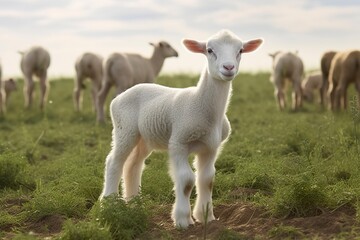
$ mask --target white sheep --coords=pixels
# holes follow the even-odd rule
[[[319,93],[319,99],[321,104],[322,102],[322,93],[323,81],[323,77],[321,72],[316,72],[309,75],[303,80],[301,85],[302,87],[302,91],[304,100],[311,102],[313,102],[314,98],[314,91],[318,91]]]
[[[4,114],[6,109],[5,108],[5,95],[2,85],[2,72],[1,63],[0,65],[0,115],[3,115]]]
[[[41,94],[40,99],[40,108],[43,109],[45,105],[45,103],[49,90],[49,86],[47,82],[47,70],[50,65],[50,56],[47,50],[39,46],[35,46],[24,52],[18,52],[22,55],[21,62],[20,66],[24,76],[24,80],[25,84],[24,87],[25,107],[29,108],[32,104],[33,95],[34,87],[33,75],[39,77]]]
[[[92,96],[93,106],[95,110],[97,106],[98,92],[100,91],[103,74],[102,63],[102,57],[92,53],[83,53],[77,60],[75,64],[76,75],[73,95],[74,99],[74,106],[76,111],[80,111],[82,105],[82,101],[81,90],[85,87],[84,82],[88,77],[92,82]]]
[[[280,111],[285,108],[285,104],[286,85],[287,81],[291,83],[293,88],[292,99],[292,109],[295,110],[299,109],[301,107],[302,103],[301,83],[304,69],[302,60],[300,58],[297,53],[285,52],[280,52],[280,51],[273,54],[269,54],[273,60],[273,71],[270,80],[273,84],[275,89],[275,96],[277,100]]]
[[[181,89],[165,87],[155,84],[139,84],[129,89],[118,96],[111,102],[110,109],[113,126],[112,143],[112,149],[106,159],[104,187],[100,199],[113,193],[117,193],[121,177],[123,178],[123,198],[128,199],[139,193],[144,160],[155,148],[169,151],[170,163],[170,174],[175,185],[174,189],[176,198],[172,212],[172,218],[177,227],[185,228],[190,224],[194,224],[191,214],[190,195],[195,182],[197,197],[194,209],[194,218],[198,221],[203,223],[215,219],[213,212],[212,199],[212,191],[215,172],[214,164],[223,144],[229,136],[231,129],[226,114],[232,87],[232,81],[238,71],[239,64],[242,54],[253,51],[261,45],[263,39],[259,39],[243,42],[230,31],[224,30],[213,36],[206,42],[200,42],[193,40],[184,40],[183,44],[192,52],[204,54],[207,58],[208,63],[201,75],[197,86]],[[195,176],[188,161],[189,153],[197,154],[194,164],[196,174]],[[208,209],[206,218],[205,210]]]
[[[12,92],[16,90],[17,90],[17,85],[15,81],[11,77],[10,79],[3,81],[5,96],[5,103],[8,104],[9,100],[9,98]]]
[[[149,58],[145,58],[137,54],[115,53],[111,54],[105,63],[104,70],[104,78],[102,87],[98,97],[97,118],[97,122],[104,122],[104,104],[108,93],[111,87],[114,85],[116,86],[116,96],[136,84],[143,83],[153,83],[158,75],[164,63],[165,58],[176,56],[177,58],[178,54],[166,41],[161,41],[156,44],[150,43],[154,48],[153,55]]]
[[[329,83],[328,96],[331,110],[339,110],[347,108],[347,89],[350,84],[354,82],[358,97],[358,107],[360,108],[360,50],[349,50],[351,51],[338,52],[334,57],[331,64],[329,75]]]
[[[322,55],[320,63],[322,75],[323,77],[323,83],[321,91],[321,104],[324,106],[328,105],[327,104],[327,94],[329,86],[329,79],[328,81],[329,76],[332,59],[333,59],[336,53],[335,51],[327,51]]]

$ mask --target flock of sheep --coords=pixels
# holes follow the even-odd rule
[[[275,95],[280,111],[285,108],[287,82],[291,83],[293,89],[292,100],[292,109],[297,110],[302,106],[303,99],[312,102],[314,98],[314,91],[319,91],[320,104],[334,110],[347,108],[347,89],[350,83],[354,82],[358,93],[358,102],[360,107],[360,51],[354,50],[353,51],[337,52],[331,51],[324,53],[321,59],[321,72],[312,73],[303,80],[304,70],[303,63],[297,53],[279,51],[269,55],[273,58],[273,70],[270,80],[273,84],[275,89]],[[104,122],[104,103],[111,87],[116,86],[116,95],[139,83],[153,83],[160,71],[166,58],[171,57],[177,57],[178,53],[165,40],[155,44],[150,43],[154,48],[153,54],[149,59],[137,54],[113,53],[105,62],[100,56],[93,53],[84,53],[75,62],[76,76],[73,96],[75,110],[80,112],[82,104],[82,91],[85,79],[92,79],[92,97],[94,109],[97,114],[97,122]],[[25,84],[24,89],[25,107],[31,107],[34,88],[33,74],[40,79],[40,108],[44,108],[49,88],[47,81],[47,70],[50,65],[50,54],[44,48],[36,46],[31,48],[27,51],[21,53],[21,69],[23,73]],[[16,90],[16,83],[12,78],[1,82],[1,64],[0,67],[0,115],[6,111],[6,103],[12,91]]]
[[[347,109],[347,89],[350,83],[354,83],[358,94],[358,107],[360,107],[360,51],[356,50],[350,50],[352,51],[336,52],[333,51],[325,52],[321,58],[321,72],[311,74],[303,81],[304,68],[303,63],[297,53],[286,52],[277,52],[273,54],[269,54],[273,59],[273,71],[270,79],[275,88],[275,94],[280,110],[285,109],[285,93],[287,81],[291,82],[293,87],[292,100],[292,107],[295,111],[300,108],[302,104],[302,99],[313,101],[313,93],[316,89],[319,92],[320,102],[323,106],[327,105],[329,109],[334,110]]]

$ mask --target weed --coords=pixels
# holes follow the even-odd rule
[[[277,190],[274,197],[275,203],[274,210],[276,214],[284,216],[311,216],[320,214],[320,209],[326,206],[327,200],[327,196],[324,189],[317,184],[314,180],[307,176],[301,176],[293,179],[289,179],[290,182],[285,186]]]
[[[247,237],[236,232],[232,230],[228,229],[224,229],[217,234],[215,238],[217,240],[248,240],[252,238]]]
[[[12,154],[8,153],[10,154],[4,154],[0,155],[0,189],[9,188],[15,188],[19,186],[19,181],[21,178],[21,172],[25,165],[21,160],[21,156],[20,156],[16,154]]]
[[[300,230],[300,229],[290,226],[286,226],[281,224],[282,225],[279,225],[270,229],[268,233],[271,238],[282,239],[300,239],[304,237],[304,235]]]
[[[118,196],[112,195],[107,197],[101,202],[101,206],[96,205],[93,211],[94,216],[102,227],[108,226],[112,236],[115,239],[133,239],[146,231],[148,227],[148,213],[142,201],[139,197],[136,197],[127,203],[122,199]]]
[[[68,220],[64,225],[62,237],[61,235],[60,239],[65,240],[86,240],[90,239],[95,240],[110,240],[112,239],[111,234],[108,227],[101,227],[98,222],[91,221],[89,222],[82,221],[75,224],[72,221]]]

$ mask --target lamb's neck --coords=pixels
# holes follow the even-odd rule
[[[153,53],[150,59],[149,60],[153,69],[153,71],[155,75],[155,77],[158,76],[159,72],[160,72],[165,60],[160,51],[156,48],[155,48]]]
[[[205,68],[197,85],[197,91],[196,93],[198,98],[197,101],[201,102],[201,106],[209,112],[210,116],[212,116],[216,119],[222,119],[227,109],[229,98],[231,94],[232,86],[231,81],[224,81],[211,78],[213,77],[209,73],[207,68]]]

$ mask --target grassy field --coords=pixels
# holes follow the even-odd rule
[[[73,80],[64,78],[52,82],[46,111],[41,112],[36,105],[30,110],[23,110],[22,81],[20,81],[16,92],[11,96],[6,117],[0,117],[0,239],[42,239],[46,237],[53,239],[222,239],[331,239],[354,239],[360,237],[360,129],[360,111],[354,105],[354,91],[352,86],[349,94],[351,107],[347,112],[335,113],[324,110],[317,104],[305,104],[303,110],[296,112],[289,110],[279,112],[276,105],[268,73],[244,74],[239,75],[233,84],[233,94],[228,112],[228,116],[232,126],[232,134],[216,164],[216,176],[213,195],[215,216],[220,219],[205,226],[198,224],[186,230],[174,229],[170,217],[171,206],[174,200],[173,185],[168,174],[167,154],[156,152],[146,160],[146,168],[143,175],[142,196],[127,204],[117,197],[108,199],[101,209],[97,200],[102,188],[104,161],[110,149],[112,125],[99,126],[95,124],[95,114],[92,110],[88,84],[84,97],[84,110],[80,113],[74,113],[72,99]],[[194,85],[198,76],[176,75],[159,77],[158,83],[169,86],[182,87]]]

